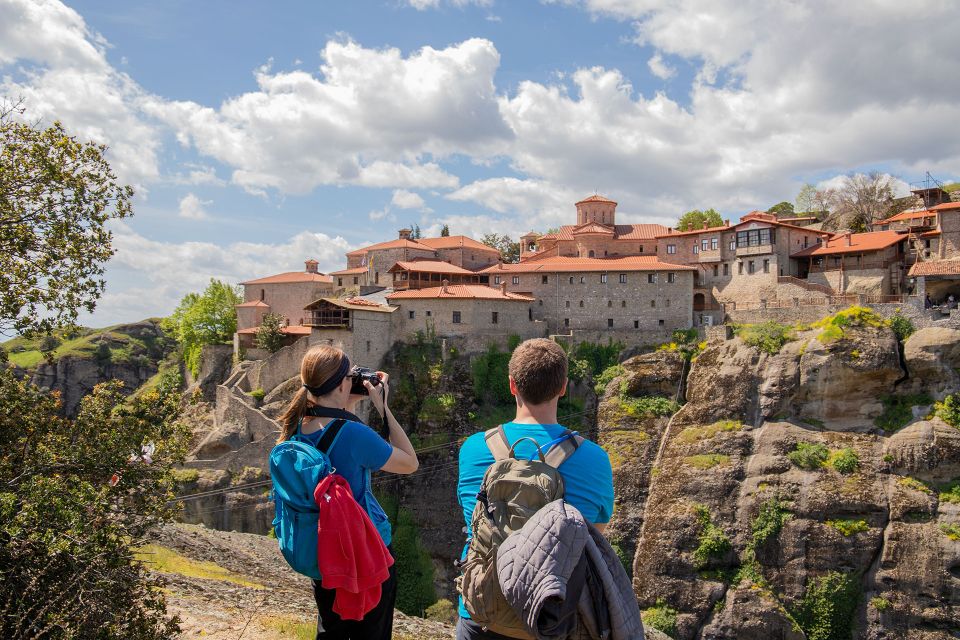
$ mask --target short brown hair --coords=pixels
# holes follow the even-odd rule
[[[566,353],[557,343],[548,339],[541,338],[524,341],[514,350],[509,363],[509,374],[514,381],[518,393],[522,400],[530,404],[538,405],[559,396],[564,388],[568,372],[568,361]]]

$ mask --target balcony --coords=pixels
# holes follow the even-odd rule
[[[701,263],[716,263],[722,261],[721,250],[719,249],[704,250],[700,250],[698,254],[698,261]]]
[[[320,328],[350,328],[350,314],[349,310],[343,309],[335,309],[325,308],[312,311],[304,323],[304,326]]]
[[[771,254],[774,252],[774,245],[771,243],[766,244],[737,247],[735,255],[738,257]]]

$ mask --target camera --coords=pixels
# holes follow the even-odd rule
[[[357,366],[353,366],[348,375],[352,380],[352,385],[350,393],[353,395],[368,395],[368,391],[363,382],[364,380],[368,381],[375,386],[380,384],[380,379],[376,371],[365,367]]]

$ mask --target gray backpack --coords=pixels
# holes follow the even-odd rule
[[[497,576],[496,561],[498,547],[510,534],[520,529],[532,515],[549,503],[564,497],[564,482],[557,468],[572,455],[585,439],[566,429],[561,440],[545,454],[533,438],[521,438],[511,445],[502,426],[484,432],[486,443],[495,460],[485,473],[471,520],[471,538],[461,575],[457,580],[457,588],[473,621],[489,630],[512,638],[527,639],[531,637],[502,594]],[[519,460],[514,453],[517,443],[529,439],[537,448],[537,460]]]

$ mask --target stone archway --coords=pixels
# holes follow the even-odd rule
[[[696,311],[700,311],[705,309],[706,307],[705,297],[703,293],[695,293],[693,299],[693,309]]]

